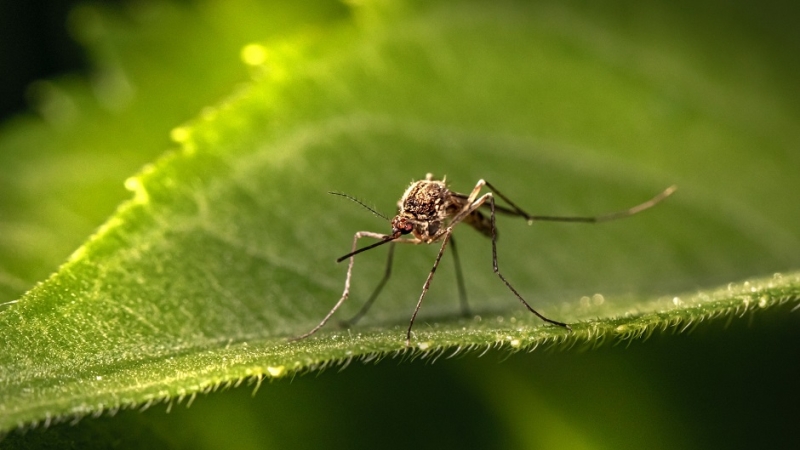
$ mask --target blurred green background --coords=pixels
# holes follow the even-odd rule
[[[793,447],[799,443],[795,430],[800,414],[797,312],[766,311],[731,324],[711,323],[688,334],[656,336],[647,341],[592,350],[508,355],[496,352],[435,362],[386,360],[374,366],[355,363],[340,373],[335,370],[262,385],[255,398],[249,386],[197,398],[191,408],[155,406],[142,413],[134,411],[7,436],[0,446],[11,448],[74,447],[270,448],[372,447],[621,448]],[[336,2],[271,3],[240,0],[233,2],[130,2],[78,5],[66,16],[67,29],[85,50],[89,64],[82,74],[68,74],[33,83],[27,89],[33,110],[9,117],[0,129],[0,301],[13,300],[54,271],[129,195],[122,181],[171,147],[169,131],[237,90],[239,85],[261,75],[240,62],[242,46],[301,33],[320,33],[361,20],[349,5]],[[608,130],[608,142],[595,142],[599,149],[630,133],[631,159],[649,160],[655,169],[691,183],[724,186],[719,211],[741,203],[760,207],[743,227],[755,226],[771,252],[743,254],[715,277],[707,272],[690,281],[700,286],[797,268],[798,206],[796,199],[800,105],[797,10],[791,2],[616,2],[599,5],[591,2],[541,3],[522,14],[543,13],[541,36],[569,36],[553,61],[592,59],[609,73],[645,85],[660,74],[691,80],[697,91],[659,92],[671,101],[653,102],[654,116],[666,117],[687,133],[673,142],[695,141],[698,148],[729,144],[702,141],[720,135],[694,126],[698,121],[720,127],[747,122],[746,133],[731,132],[731,146],[753,150],[705,160],[701,150],[686,159],[662,142],[650,141],[647,120],[637,129]],[[631,101],[607,98],[608,116],[592,118],[575,111],[598,102],[589,80],[577,75],[552,91],[561,95],[573,85],[575,96],[558,99],[532,134],[546,141],[570,133],[579,144],[595,137],[591,131],[642,112],[628,110]],[[711,105],[703,111],[681,109],[683,97]],[[638,47],[660,49],[639,60]],[[629,41],[623,49],[614,46],[620,35]],[[686,290],[686,279],[673,282]]]

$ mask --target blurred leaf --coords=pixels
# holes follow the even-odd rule
[[[204,107],[230,95],[232,87],[249,79],[248,68],[241,64],[239,53],[244,44],[344,19],[348,11],[341,5],[321,0],[271,4],[248,0],[180,5],[164,2],[133,2],[124,10],[104,8],[97,4],[79,6],[70,14],[69,27],[96,63],[87,79],[73,75],[33,83],[28,92],[37,115],[24,114],[0,126],[0,303],[18,298],[37,282],[49,276],[129,195],[122,182],[161,154],[169,145],[169,130],[197,114]]]
[[[387,231],[387,225],[356,206],[324,194],[329,190],[349,192],[389,213],[408,182],[430,172],[446,176],[455,190],[467,193],[480,177],[489,180],[526,209],[539,214],[592,214],[629,207],[675,182],[681,188],[673,198],[642,216],[595,227],[538,223],[533,227],[502,217],[498,255],[501,268],[518,290],[546,315],[575,324],[575,333],[544,326],[520,307],[491,271],[489,242],[472,231],[457,231],[475,319],[459,320],[450,262],[445,258],[415,327],[415,345],[435,357],[443,349],[529,348],[543,343],[586,344],[642,336],[659,329],[681,329],[712,317],[734,318],[771,307],[781,313],[798,302],[800,239],[796,226],[800,212],[774,193],[797,191],[797,107],[781,93],[783,74],[757,51],[740,53],[758,69],[715,79],[727,67],[699,62],[692,55],[714,54],[719,42],[700,39],[689,53],[673,37],[693,38],[678,16],[657,13],[648,19],[671,33],[638,35],[647,25],[615,28],[576,9],[550,5],[457,3],[387,7],[370,3],[353,7],[354,22],[307,30],[251,47],[254,84],[170,134],[181,146],[125,184],[135,194],[56,274],[0,314],[1,428],[160,401],[184,401],[197,393],[256,377],[275,377],[393,352],[411,356],[402,343],[405,326],[437,249],[399,247],[394,277],[364,323],[346,332],[331,324],[314,339],[288,344],[284,338],[303,333],[319,321],[340,296],[345,268],[330,262],[347,251],[356,230]],[[353,295],[340,317],[354,314],[383,271],[384,252],[360,254],[355,269]],[[715,290],[719,284],[765,274],[771,275]]]

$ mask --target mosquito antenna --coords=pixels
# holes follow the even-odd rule
[[[328,193],[334,195],[340,196],[348,199],[360,205],[371,212],[375,215],[382,218],[388,222],[392,221],[386,216],[382,214],[358,199],[354,197],[347,194],[333,191],[329,191]]]
[[[336,262],[341,262],[355,255],[379,246],[389,242],[391,242],[400,237],[399,233],[394,236],[387,236],[380,241],[375,243],[359,249],[353,252],[347,254],[337,259]]]

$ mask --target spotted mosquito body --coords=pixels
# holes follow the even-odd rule
[[[341,297],[319,324],[306,333],[291,339],[295,341],[309,337],[323,327],[349,296],[351,278],[355,255],[385,244],[390,244],[386,269],[383,277],[376,288],[357,314],[348,323],[353,324],[366,313],[390,277],[395,243],[422,244],[441,243],[438,254],[423,286],[406,333],[406,346],[410,345],[413,324],[442,257],[449,244],[453,251],[462,310],[466,314],[468,310],[462,272],[452,232],[455,226],[463,222],[490,238],[492,243],[493,270],[507,287],[526,308],[545,322],[571,330],[568,324],[549,319],[538,312],[527,302],[499,271],[496,244],[497,238],[496,213],[500,213],[525,218],[529,224],[535,221],[547,221],[597,223],[631,216],[652,207],[673,193],[677,187],[672,186],[646,202],[625,210],[597,216],[574,217],[530,215],[521,209],[493,186],[484,180],[479,180],[469,195],[448,190],[445,180],[434,180],[432,174],[427,174],[426,179],[412,182],[398,202],[398,214],[390,221],[392,230],[389,235],[360,230],[354,235],[351,252],[337,259],[337,263],[349,259],[344,290]],[[358,240],[364,237],[378,239],[376,243],[357,249]],[[358,200],[345,194],[331,193],[345,197],[361,205],[380,217],[387,218]],[[495,205],[495,195],[504,201],[508,206]],[[484,187],[488,188],[491,192],[479,195]],[[488,208],[488,218],[481,210]]]

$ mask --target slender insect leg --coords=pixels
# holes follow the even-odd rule
[[[407,333],[406,347],[410,346],[411,332],[414,322],[423,300],[430,286],[430,284],[450,238],[452,229],[448,228],[443,237],[443,241],[433,266],[426,280],[422,291],[411,318]]]
[[[485,182],[486,186],[495,194],[511,206],[514,212],[519,215],[525,218],[530,222],[531,220],[531,216],[520,208],[507,197],[498,190],[489,182]]]
[[[368,311],[382,290],[391,275],[392,271],[394,250],[395,250],[395,242],[392,242],[389,246],[388,256],[384,275],[383,277],[369,298],[356,315],[343,323],[347,326],[351,326],[356,324]]]
[[[312,335],[322,328],[349,296],[351,278],[355,254],[349,257],[349,263],[346,277],[344,290],[340,299],[322,320],[319,324],[306,333],[288,340],[291,341],[297,341],[308,337]],[[362,231],[355,233],[352,246],[352,251],[354,252],[357,246],[358,240],[363,237],[368,237],[378,239],[386,239],[387,236],[382,234],[365,231]]]
[[[455,239],[451,235],[450,242],[454,259],[456,276],[458,287],[462,316],[468,317],[471,315],[467,300],[467,295],[462,271],[460,263],[460,259],[457,250]]]
[[[495,194],[511,206],[512,209],[496,206],[496,209],[504,213],[520,216],[526,219],[530,225],[535,221],[581,222],[586,223],[599,223],[629,217],[651,208],[675,192],[677,186],[671,186],[647,201],[640,204],[624,210],[607,213],[595,216],[553,216],[531,215],[524,211],[498,190],[490,182],[484,182],[487,187]]]
[[[398,239],[391,242],[387,260],[387,263],[384,275],[382,279],[371,295],[358,313],[350,319],[344,322],[343,321],[344,326],[351,326],[356,324],[368,311],[382,290],[391,275],[393,263],[394,245],[398,243],[413,244],[417,245],[423,242],[415,238],[409,239]]]
[[[480,179],[469,195],[467,199],[467,205],[464,210],[470,212],[475,209],[471,206],[476,200],[483,186],[487,184],[485,180]]]
[[[454,217],[449,226],[444,233],[449,234],[454,226],[464,219],[470,213],[488,202],[491,210],[492,251],[493,263],[493,270],[506,285],[515,295],[522,304],[531,312],[544,321],[571,330],[570,325],[549,319],[538,312],[527,303],[518,292],[506,279],[499,270],[497,259],[496,241],[497,239],[496,216],[494,197],[492,193],[485,194],[476,200],[473,199],[477,194],[482,186],[487,183],[483,180],[480,180],[468,198],[473,200],[468,207],[465,208]]]
[[[506,279],[499,270],[497,258],[496,243],[496,237],[495,204],[493,195],[491,193],[487,193],[478,201],[473,204],[475,208],[480,207],[484,202],[488,201],[490,205],[491,215],[492,237],[492,248],[493,270],[505,284],[515,295],[522,304],[531,312],[544,321],[555,325],[563,327],[571,331],[571,327],[564,323],[552,320],[544,316],[531,307],[522,297],[518,292]]]

